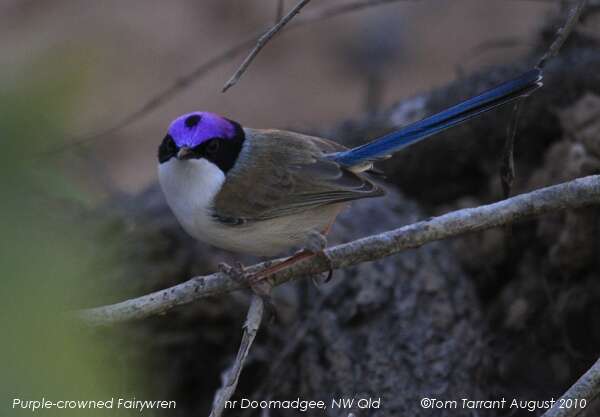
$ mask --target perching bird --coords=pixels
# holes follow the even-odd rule
[[[265,256],[272,256],[299,247],[305,249],[286,261],[260,273],[267,275],[305,257],[321,252],[326,244],[326,235],[338,214],[353,200],[382,196],[385,192],[369,179],[368,173],[373,163],[427,137],[457,125],[502,104],[527,95],[542,85],[542,70],[534,69],[514,79],[441,112],[356,148],[350,149],[329,140],[281,130],[262,130],[243,127],[238,123],[213,113],[195,112],[183,115],[172,122],[158,150],[160,184],[170,207],[185,230],[195,238],[227,250]]]

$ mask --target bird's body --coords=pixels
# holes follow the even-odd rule
[[[193,237],[219,247],[232,251],[264,256],[276,255],[294,247],[310,247],[314,232],[321,233],[327,230],[337,215],[351,200],[384,195],[382,191],[363,174],[345,169],[326,159],[326,154],[347,149],[334,142],[319,138],[278,130],[262,130],[243,128],[244,140],[236,163],[227,173],[228,182],[224,173],[214,164],[203,158],[184,161],[173,158],[159,166],[159,179],[167,200],[183,228]],[[256,165],[256,161],[267,161],[268,170]]]
[[[383,190],[369,179],[368,172],[374,162],[420,140],[449,128],[502,104],[530,93],[541,85],[541,71],[534,69],[517,78],[437,114],[359,147],[350,149],[329,140],[286,131],[244,128],[235,122],[212,113],[196,112],[181,116],[173,122],[159,149],[159,179],[168,203],[185,230],[195,238],[228,250],[265,256],[275,255],[298,246],[317,253],[325,244],[324,236],[339,213],[350,201],[384,195]]]

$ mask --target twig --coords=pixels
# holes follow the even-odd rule
[[[314,257],[298,263],[271,276],[268,280],[273,287],[298,277],[316,275],[332,269],[338,269],[382,258],[407,249],[419,247],[427,243],[508,224],[529,217],[562,210],[578,208],[594,204],[600,204],[600,176],[589,176],[557,185],[540,189],[491,204],[452,212],[393,230],[329,248],[325,252],[331,263],[322,257]],[[244,285],[221,273],[216,273],[211,275],[196,277],[172,287],[115,304],[80,311],[75,314],[88,325],[106,325],[123,321],[142,318],[165,312],[176,306],[193,302],[199,299],[226,293],[243,288]],[[248,268],[248,272],[252,273],[264,268],[264,264],[258,264]]]
[[[585,7],[587,0],[578,0],[576,5],[569,10],[569,13],[564,26],[559,29],[554,40],[549,48],[546,52],[540,59],[536,67],[543,68],[547,61],[557,55],[560,49],[575,27]]]
[[[503,198],[509,198],[515,177],[514,156],[514,148],[519,119],[525,98],[521,98],[514,104],[510,123],[507,131],[507,135],[503,151],[500,169],[500,176],[503,193]]]
[[[244,60],[240,66],[223,87],[222,92],[226,92],[230,88],[236,84],[252,62],[265,45],[285,26],[300,12],[302,8],[306,6],[311,0],[301,0],[289,13],[282,18],[269,30],[258,39],[256,45]]]
[[[542,417],[574,417],[580,414],[584,409],[574,405],[568,407],[560,408],[565,405],[561,400],[580,400],[585,399],[587,402],[587,407],[600,393],[600,358],[583,376],[578,379],[552,408],[542,415]]]
[[[296,324],[293,328],[288,330],[286,343],[283,347],[273,359],[269,361],[269,368],[267,373],[258,386],[251,395],[252,398],[264,398],[266,390],[271,389],[272,385],[278,383],[284,375],[283,375],[294,362],[287,359],[297,350],[309,331],[316,327],[320,320],[321,309],[327,299],[330,293],[321,296],[317,303],[312,306],[311,312],[306,319]],[[253,410],[249,408],[239,417],[245,417],[252,414]]]
[[[216,391],[211,412],[209,417],[220,417],[224,411],[226,403],[234,393],[238,383],[240,375],[249,352],[261,323],[264,310],[264,304],[262,299],[255,295],[252,299],[247,315],[241,343],[235,360],[231,367],[225,371],[222,377],[222,387]]]
[[[162,106],[174,98],[186,88],[214,69],[234,58],[256,42],[256,33],[251,36],[220,53],[192,70],[187,74],[177,79],[166,88],[149,99],[141,107],[125,116],[119,122],[108,128],[88,135],[70,139],[64,144],[50,150],[45,154],[52,154],[61,152],[72,147],[87,144],[99,138],[111,135],[137,121],[156,109]],[[288,27],[286,32],[304,25],[336,17],[348,13],[357,12],[371,7],[410,0],[359,0],[354,2],[314,11],[310,15],[307,11],[303,16],[293,21]]]

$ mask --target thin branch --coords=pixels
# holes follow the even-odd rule
[[[282,18],[269,30],[259,38],[256,45],[244,60],[237,70],[225,84],[221,92],[225,92],[230,88],[236,84],[252,62],[265,45],[297,15],[311,0],[301,0],[289,13]]]
[[[559,29],[554,40],[549,48],[543,56],[539,59],[537,66],[539,68],[543,68],[548,60],[557,55],[560,49],[575,27],[585,7],[587,0],[578,0],[575,6],[570,9],[564,26]]]
[[[127,115],[114,125],[104,130],[85,136],[70,140],[63,144],[50,150],[47,154],[52,154],[61,152],[74,146],[79,146],[93,141],[99,138],[111,135],[135,122],[171,100],[186,88],[206,74],[234,58],[239,54],[246,50],[254,41],[254,37],[243,40],[235,45],[205,62],[187,74],[176,79],[171,85],[148,100],[139,108],[133,112]]]
[[[299,277],[315,275],[334,269],[343,268],[365,262],[383,258],[407,249],[419,247],[427,243],[508,224],[525,218],[552,212],[583,207],[594,204],[600,204],[600,176],[590,176],[557,185],[540,189],[491,204],[452,212],[410,225],[329,248],[325,252],[330,262],[322,257],[315,257],[300,262],[269,277],[269,284],[275,286]],[[216,273],[211,275],[196,277],[175,286],[116,304],[78,311],[76,315],[88,325],[106,325],[133,319],[138,319],[165,312],[177,306],[190,303],[202,298],[223,294],[246,286],[221,273]],[[257,264],[247,269],[250,274],[264,268],[264,264]]]
[[[507,135],[502,155],[502,159],[500,167],[500,176],[503,193],[503,197],[507,198],[510,196],[513,183],[515,178],[514,155],[514,148],[519,119],[525,98],[521,98],[514,104],[510,123],[507,131]]]
[[[244,364],[259,328],[262,320],[264,309],[264,304],[262,299],[255,295],[252,299],[251,304],[249,308],[244,326],[244,330],[239,350],[235,360],[231,367],[225,371],[222,377],[222,387],[215,393],[215,397],[213,401],[213,406],[209,417],[220,417],[224,411],[226,403],[233,395],[237,386]]]
[[[112,126],[100,131],[95,132],[88,135],[72,138],[65,143],[46,152],[47,155],[61,152],[74,146],[80,146],[106,136],[111,136],[116,132],[136,122],[163,105],[172,100],[192,84],[221,65],[230,61],[243,52],[254,43],[260,34],[254,34],[213,57],[179,78],[163,90],[150,98],[138,109],[126,115],[119,121]],[[305,13],[302,17],[294,20],[287,29],[286,33],[293,29],[312,23],[337,17],[349,13],[357,12],[371,7],[411,0],[359,0],[354,2]]]
[[[552,408],[542,415],[542,417],[574,417],[578,415],[585,409],[574,405],[576,400],[580,401],[584,398],[587,402],[587,407],[600,393],[600,358],[583,376],[578,379]],[[567,407],[564,406],[570,403],[565,403],[560,400],[573,400],[573,404]]]
[[[251,395],[251,398],[261,399],[266,397],[266,392],[272,394],[271,390],[273,385],[285,378],[285,373],[289,371],[289,367],[293,365],[293,361],[288,360],[291,355],[294,354],[309,331],[315,328],[321,320],[321,310],[330,293],[321,296],[317,303],[312,305],[311,312],[305,320],[298,323],[287,332],[286,343],[274,358],[269,361],[269,368],[266,375],[258,386]],[[253,413],[253,409],[249,408],[239,417],[246,417]]]

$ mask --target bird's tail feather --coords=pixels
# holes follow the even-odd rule
[[[346,151],[332,154],[328,157],[344,166],[351,167],[381,159],[423,139],[464,122],[478,115],[510,101],[529,94],[542,85],[542,73],[540,69],[535,68],[518,77],[434,115],[409,125],[366,144]]]

